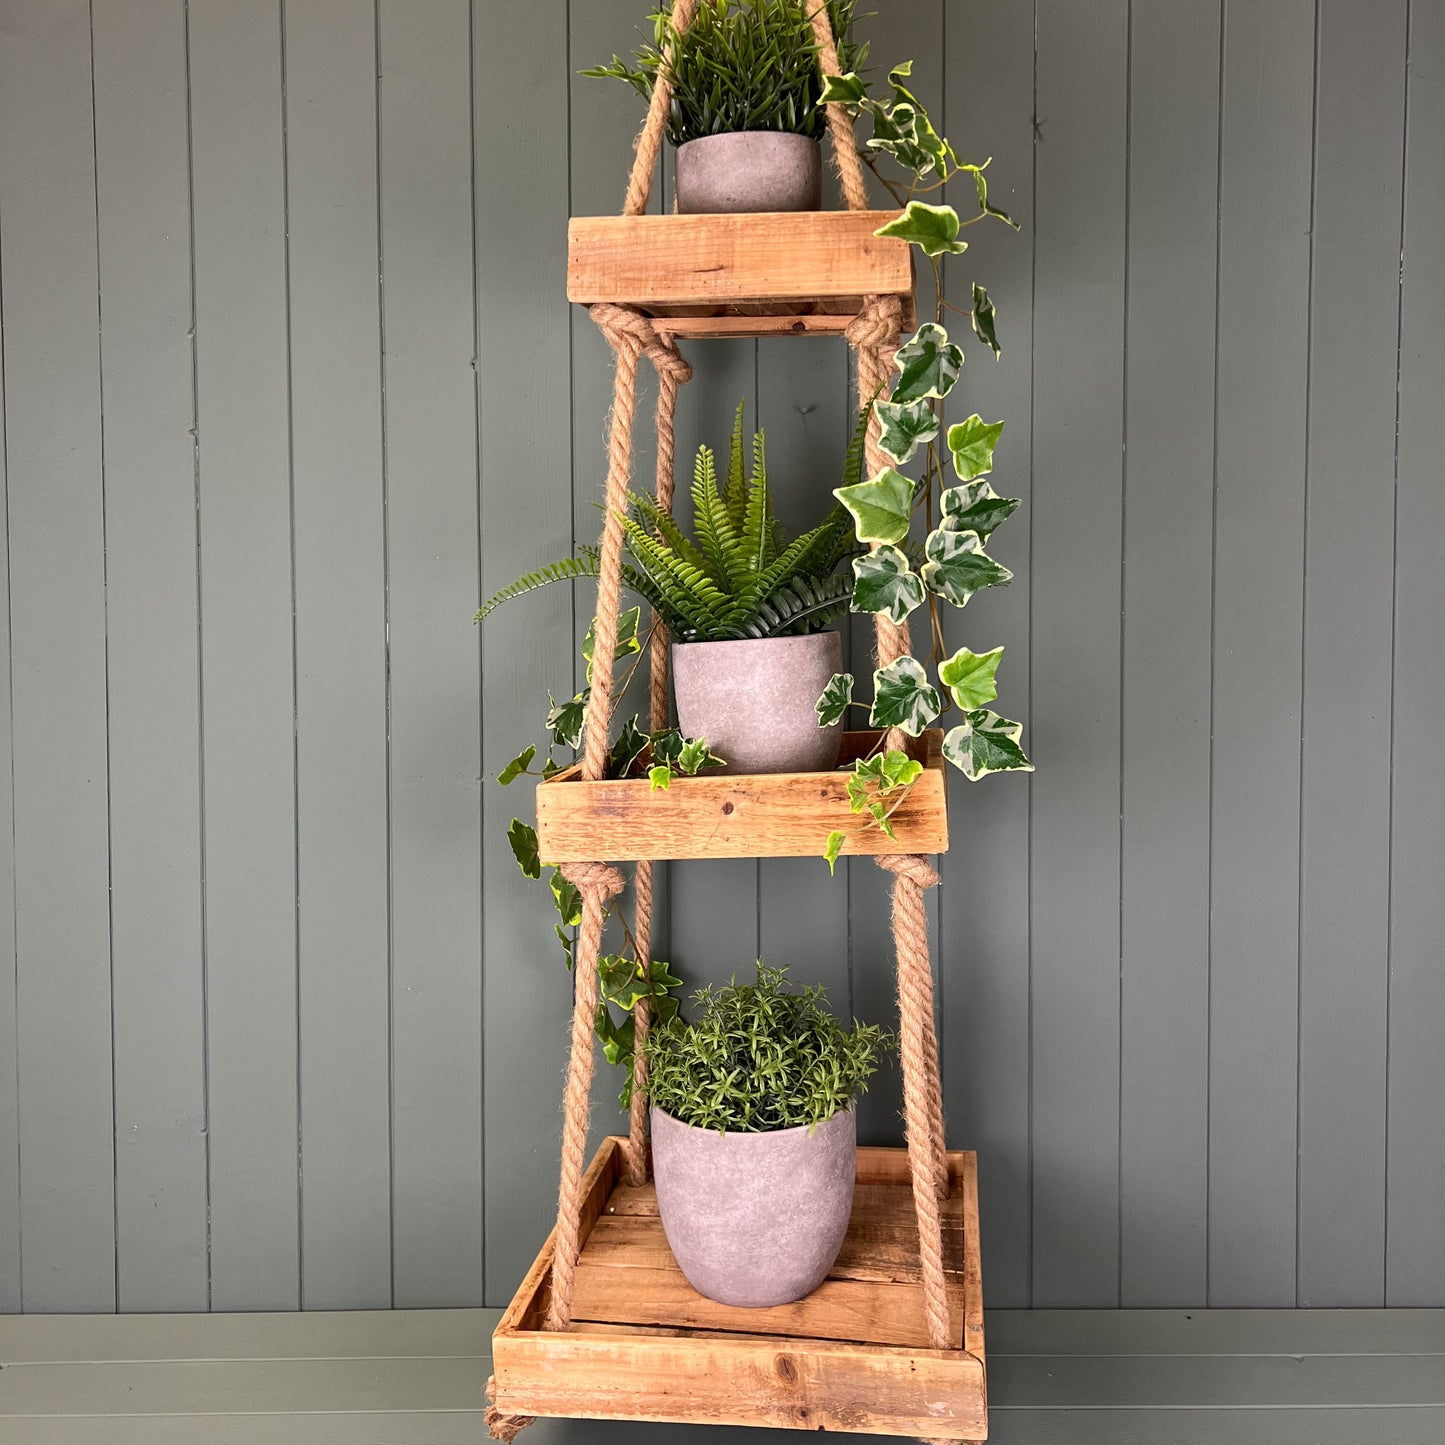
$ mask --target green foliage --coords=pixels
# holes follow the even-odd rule
[[[961,254],[967,250],[967,242],[959,239],[960,222],[956,211],[950,206],[937,206],[911,199],[901,214],[878,229],[875,235],[897,238],[918,246],[931,258],[946,254]]]
[[[904,656],[874,672],[875,698],[870,717],[873,726],[879,728],[899,727],[912,736],[919,736],[942,712],[942,703],[938,693],[928,681],[924,667],[912,656]]]
[[[895,357],[895,364],[900,374],[892,392],[892,402],[897,403],[946,397],[958,380],[964,361],[962,350],[950,342],[946,329],[940,324],[930,322],[923,325],[899,349]]]
[[[896,623],[900,623],[927,599],[924,583],[911,569],[907,554],[895,546],[879,546],[872,551],[855,558],[853,564],[855,579],[853,606],[855,611],[884,614]]]
[[[847,709],[852,703],[852,693],[855,679],[851,673],[833,674],[815,705],[820,727],[831,726],[843,720]]]
[[[1003,421],[991,424],[984,423],[979,415],[974,414],[962,422],[950,427],[948,433],[948,443],[957,474],[962,481],[968,482],[992,471],[994,450],[1004,427]]]
[[[647,999],[653,1023],[662,1026],[677,1016],[679,1005],[675,992],[683,982],[671,973],[669,963],[653,960],[645,971],[634,958],[619,953],[599,957],[599,1001],[594,1019],[594,1026],[608,1062],[624,1068],[624,1081],[620,1097],[621,1108],[628,1109],[633,1087],[633,1064],[635,1048],[635,1024],[633,1011],[639,1000]],[[613,1014],[614,1008],[620,1011],[620,1019]]]
[[[940,680],[950,691],[955,703],[966,711],[976,709],[997,697],[995,677],[1003,651],[1002,646],[984,654],[976,654],[965,646],[939,665]]]
[[[679,36],[666,9],[652,15],[653,37],[629,62],[615,55],[608,64],[583,70],[584,76],[622,80],[649,102],[665,52],[671,52],[672,95],[666,137],[675,146],[703,136],[740,131],[781,131],[821,139],[826,123],[816,46],[811,27],[811,6],[819,0],[703,0],[690,26]],[[851,36],[855,0],[827,0],[841,64],[850,69],[865,63],[867,47],[854,45]]]
[[[1012,572],[1000,565],[983,550],[983,543],[977,532],[952,526],[946,518],[945,523],[928,535],[925,545],[926,561],[921,570],[922,580],[929,589],[954,606],[963,607],[975,592],[987,587],[1006,585],[1012,578]]]
[[[883,1052],[893,1047],[892,1038],[876,1026],[855,1025],[846,1031],[827,1010],[825,990],[816,986],[794,991],[786,984],[785,969],[770,969],[758,962],[756,983],[702,989],[693,996],[700,1014],[691,1024],[678,1017],[650,1030],[646,1042],[650,1098],[660,1109],[687,1125],[724,1132],[767,1132],[822,1123],[863,1094]]]
[[[908,479],[889,467],[872,479],[836,489],[834,493],[851,516],[858,542],[865,544],[896,544],[908,535],[914,489]]]
[[[1033,765],[1020,747],[1022,726],[981,708],[967,713],[963,724],[951,730],[945,737],[943,747],[945,757],[961,769],[971,782],[992,773],[1003,771],[1034,771]]]

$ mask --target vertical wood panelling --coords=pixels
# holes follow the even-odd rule
[[[108,855],[104,531],[89,7],[79,0],[38,7],[9,2],[0,12],[0,247],[4,256],[5,383],[12,657],[20,1200],[25,1308],[109,1311],[115,1304],[113,1116]]]
[[[1209,1267],[1208,1303],[1218,1306],[1289,1305],[1295,1301],[1300,707],[1305,441],[1309,306],[1314,0],[1259,7],[1235,2],[1226,9],[1221,108],[1216,469],[1211,916]]]
[[[1341,0],[1323,0],[1318,15],[1315,205],[1308,449],[1301,848],[1299,1305],[1313,1307],[1384,1303],[1385,1145],[1391,694],[1395,465],[1406,0],[1359,7]],[[1358,313],[1347,318],[1337,299],[1348,292]],[[1360,746],[1361,736],[1380,738],[1380,746]]]
[[[185,8],[181,1],[98,0],[93,9],[97,208],[105,449],[114,1003],[118,1306],[122,1311],[206,1309],[208,1296],[206,1142],[202,956],[197,555]]]
[[[1029,1112],[1029,783],[1026,777],[1001,775],[975,786],[952,774],[951,852],[941,861],[939,971],[946,981],[942,1013],[946,1113],[951,1141],[978,1149],[990,1162],[979,1178],[989,1300],[1002,1308],[1028,1305],[1031,1220]],[[1020,223],[1019,235],[992,221],[969,228],[969,254],[949,262],[948,287],[958,305],[969,305],[973,278],[986,286],[997,308],[1002,357],[996,362],[968,335],[965,373],[952,414],[955,420],[974,412],[1006,423],[996,454],[995,488],[1024,504],[990,549],[1016,575],[1010,587],[980,592],[962,614],[943,608],[949,648],[970,644],[976,652],[1004,644],[998,707],[1005,716],[1026,723],[1025,746],[1031,746],[1029,716],[1030,523],[1034,115],[1034,36],[1032,8],[969,0],[946,9],[947,132],[972,156],[993,158],[988,173],[990,199]],[[974,200],[968,187],[951,198],[966,216]],[[968,321],[954,316],[951,327],[968,330]],[[975,55],[988,55],[988,65],[970,64]]]
[[[15,900],[14,804],[11,735],[11,676],[8,508],[6,482],[3,294],[3,250],[0,246],[0,506],[0,525],[5,527],[4,547],[0,551],[0,1313],[19,1313],[22,1299],[21,1272],[19,1145],[20,1122],[17,1071]]]
[[[1212,569],[1214,372],[1220,6],[1190,0],[1134,9],[1131,30],[1130,149],[1126,379],[1121,957],[1120,1292],[1125,1307],[1160,1307],[1202,1299],[1206,1277],[1210,636]]]
[[[209,1088],[212,1305],[219,1309],[293,1309],[299,1302],[294,686],[282,46],[278,9],[194,0],[189,7],[199,453],[205,905]]]
[[[480,170],[476,195],[482,500],[481,594],[487,597],[526,570],[568,554],[572,541],[571,435],[567,394],[571,312],[558,281],[565,266],[568,62],[565,0],[509,0],[485,7],[486,23],[474,36],[476,152],[480,162],[497,143],[505,146],[517,164]],[[535,1255],[539,1204],[555,1191],[559,1116],[557,1092],[569,978],[553,933],[548,887],[522,877],[504,834],[513,815],[533,818],[532,781],[523,778],[504,791],[494,781],[499,770],[528,743],[543,744],[546,690],[559,693],[571,684],[573,596],[563,583],[503,608],[482,626],[485,1080],[487,1300],[507,1301]],[[547,420],[527,425],[516,411],[518,395],[537,397]],[[518,244],[519,224],[526,228],[528,244]],[[540,197],[537,176],[549,178]],[[579,601],[593,589],[579,584]]]
[[[297,824],[303,1307],[325,1309],[384,1307],[391,1303],[389,1087],[389,951],[384,509],[381,430],[375,20],[372,0],[311,0],[284,10],[296,598]]]
[[[394,1299],[397,1306],[477,1304],[482,1295],[480,817],[480,708],[477,683],[478,640],[470,619],[477,598],[478,516],[473,264],[471,38],[467,0],[383,1],[380,12],[381,171],[388,502],[393,931],[393,1201]]]
[[[1400,309],[1396,636],[1394,651],[1389,1053],[1386,1305],[1425,1306],[1445,1301],[1445,1079],[1442,1023],[1445,1019],[1445,894],[1441,853],[1445,832],[1445,757],[1441,748],[1441,720],[1445,715],[1445,573],[1440,566],[1441,539],[1445,537],[1445,489],[1441,480],[1445,442],[1445,257],[1445,74],[1445,8],[1415,1],[1410,14],[1403,282]]]
[[[1037,1306],[1106,1306],[1118,1302],[1120,649],[1127,6],[1119,0],[1083,4],[1041,0],[1037,12],[1037,150],[1033,493],[1032,757],[1038,767],[1032,790],[1034,1199],[1033,1302]]]

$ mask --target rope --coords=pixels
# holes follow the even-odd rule
[[[490,1435],[495,1439],[509,1444],[529,1425],[533,1422],[533,1417],[522,1415],[510,1415],[499,1411],[495,1404],[496,1390],[495,1376],[490,1376],[486,1386],[486,1395],[489,1402],[484,1413],[485,1424]]]
[[[580,1250],[581,1185],[588,1131],[596,1011],[599,991],[597,961],[608,902],[622,892],[626,884],[621,871],[605,863],[581,862],[563,865],[562,874],[579,889],[583,902],[582,923],[574,955],[574,999],[569,1066],[563,1105],[564,1116],[556,1239],[547,1329],[564,1331],[570,1322],[575,1273]]]
[[[672,91],[671,68],[673,46],[666,47],[663,64],[659,66],[645,121],[635,143],[635,154],[628,182],[623,212],[624,216],[639,216],[646,211],[653,177],[670,107]],[[672,26],[679,35],[687,28],[696,13],[698,0],[674,0],[672,7]]]
[[[847,208],[851,210],[867,210],[868,196],[852,121],[845,106],[833,101],[826,106],[827,120],[832,141],[834,156]],[[825,0],[820,0],[811,17],[818,54],[820,73],[825,76],[842,74]]]
[[[923,1020],[932,1015],[932,975],[923,893],[938,883],[940,877],[922,856],[879,856],[878,864],[894,874],[892,919],[897,951],[898,993],[906,1136],[918,1231],[925,1315],[931,1349],[950,1349],[949,1313],[942,1256],[942,1222],[938,1189],[938,1161],[932,1121],[935,1114],[929,1096],[928,1044]]]

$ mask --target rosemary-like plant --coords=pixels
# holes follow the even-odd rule
[[[787,987],[785,968],[769,968],[758,962],[756,983],[700,989],[693,998],[701,1013],[692,1024],[677,1016],[654,1028],[645,1039],[651,1101],[682,1123],[723,1132],[766,1132],[821,1123],[864,1093],[882,1053],[894,1047],[893,1038],[877,1026],[856,1024],[846,1031],[826,1009],[826,994],[818,985],[795,991]]]
[[[614,55],[610,63],[582,71],[586,77],[621,79],[649,101],[664,53],[676,41],[672,71],[673,88],[666,137],[675,147],[704,136],[741,131],[779,131],[821,139],[825,125],[817,51],[811,27],[812,8],[824,0],[703,0],[690,26],[678,37],[666,8],[652,14],[653,42],[641,46],[631,62]],[[851,29],[856,0],[826,0],[844,70],[861,70],[867,49],[852,42]]]

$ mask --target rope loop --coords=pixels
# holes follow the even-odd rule
[[[510,1445],[524,1429],[532,1423],[534,1417],[521,1415],[510,1415],[499,1411],[495,1404],[496,1390],[495,1375],[487,1379],[486,1394],[489,1402],[484,1413],[485,1424],[490,1435],[495,1439]]]
[[[634,345],[647,356],[659,373],[671,376],[680,384],[686,383],[693,375],[692,368],[678,350],[674,342],[658,329],[653,319],[634,307],[611,303],[599,302],[589,307],[589,312],[614,350],[620,350],[627,345]]]
[[[902,329],[902,299],[896,295],[878,296],[867,296],[863,307],[845,330],[847,341],[856,349],[870,348],[882,353],[895,349]],[[879,357],[890,364],[891,358]]]
[[[899,877],[915,884],[921,891],[937,886],[940,882],[940,875],[922,855],[876,855],[875,860],[879,867]]]
[[[613,865],[599,862],[574,862],[561,865],[563,876],[584,894],[591,893],[599,897],[604,905],[625,891],[626,881],[621,871]]]

